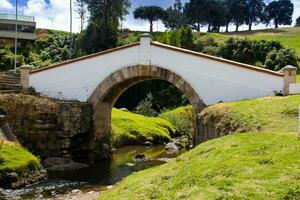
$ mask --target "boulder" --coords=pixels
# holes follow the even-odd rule
[[[72,160],[68,158],[54,157],[50,158],[49,158],[43,161],[43,164],[46,169],[50,171],[63,171],[76,170],[86,168],[90,167],[89,166],[88,164],[75,162]]]
[[[142,162],[147,162],[148,160],[144,154],[137,154],[134,159],[136,163],[137,162],[139,163]]]
[[[170,142],[166,144],[165,149],[167,152],[168,153],[170,154],[175,153],[179,151],[179,149],[175,143],[171,142]]]

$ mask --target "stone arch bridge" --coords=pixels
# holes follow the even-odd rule
[[[176,86],[188,99],[196,112],[200,112],[205,106],[215,104],[216,102],[238,100],[273,95],[277,92],[282,92],[288,94],[289,84],[294,82],[295,76],[295,69],[288,67],[279,72],[272,71],[195,52],[167,45],[152,41],[150,35],[142,35],[139,42],[93,54],[41,69],[33,70],[26,66],[21,68],[21,83],[24,89],[32,87],[38,92],[49,97],[68,100],[77,100],[91,103],[93,108],[94,130],[93,140],[100,140],[108,136],[111,130],[111,110],[119,96],[127,89],[133,85],[140,82],[151,79],[158,79],[165,80]],[[197,142],[205,140],[201,135],[198,135]]]

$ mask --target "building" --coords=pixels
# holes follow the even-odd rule
[[[18,16],[17,24],[18,28],[18,47],[31,47],[36,38],[36,23],[33,16]],[[15,23],[16,25],[15,15],[4,14],[0,14],[0,47],[14,47],[15,43]]]

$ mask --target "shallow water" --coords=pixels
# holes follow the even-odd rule
[[[31,186],[16,190],[5,190],[4,192],[7,197],[16,197],[20,196],[24,199],[41,199],[45,198],[50,199],[55,199],[56,195],[60,195],[70,193],[73,189],[78,189],[84,192],[105,190],[107,186],[113,185],[132,173],[155,166],[163,164],[182,153],[183,151],[172,154],[167,154],[163,146],[146,147],[144,146],[127,146],[119,148],[114,154],[112,160],[98,162],[86,169],[63,172],[50,172],[48,181]],[[138,163],[134,161],[134,157],[138,154],[144,154],[149,161]]]

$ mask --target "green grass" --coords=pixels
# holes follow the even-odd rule
[[[256,130],[270,132],[285,132],[292,133],[297,132],[298,124],[298,107],[300,104],[300,95],[290,95],[292,96],[280,97],[267,97],[255,99],[231,102],[227,103],[222,103],[211,106],[205,109],[200,115],[203,120],[207,120],[212,121],[211,119],[217,119],[213,122],[218,126],[224,124],[227,126],[233,125],[237,127],[247,127],[243,130]]]
[[[100,199],[125,199],[132,200],[137,199],[141,200],[148,199],[206,199],[300,199],[300,138],[295,133],[297,129],[297,110],[300,103],[300,95],[284,97],[270,97],[226,103],[222,103],[206,108],[201,115],[209,119],[208,114],[224,119],[216,119],[211,123],[228,122],[248,126],[256,125],[262,132],[237,133],[229,135],[203,143],[192,150],[164,165],[138,172],[128,177],[111,190],[101,194]]]
[[[160,118],[148,117],[141,115],[116,109],[113,109],[112,114],[112,144],[118,146],[126,144],[143,144],[147,141],[154,142],[154,143],[159,142],[169,141],[173,135],[177,134],[177,128],[171,123],[165,120]]]
[[[249,38],[247,39],[254,40],[255,40],[277,41],[284,45],[286,48],[291,48],[295,50],[297,56],[300,57],[300,27],[294,27],[290,28],[268,29],[263,30],[251,31],[252,32],[246,31],[235,33],[235,32],[224,34],[226,33],[217,34],[219,33],[196,33],[196,37],[202,36],[206,37],[210,37],[214,38],[217,42],[223,42],[229,38],[230,37]]]
[[[24,148],[17,144],[3,144],[3,146],[1,150],[0,151],[1,157],[0,166],[0,175],[2,174],[1,173],[12,172],[16,172],[20,175],[24,172],[28,170],[39,169],[41,166],[39,159],[33,155],[28,151]]]

